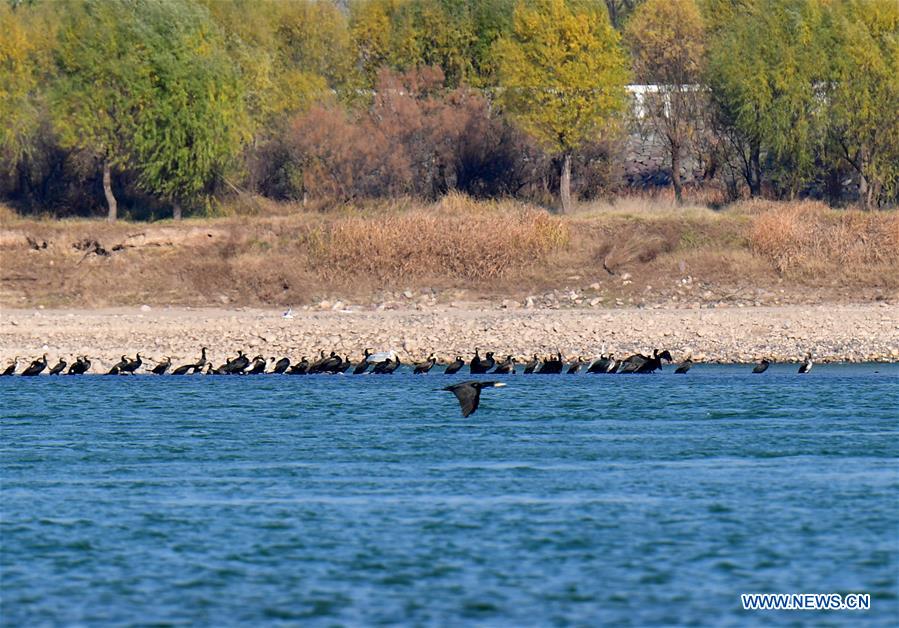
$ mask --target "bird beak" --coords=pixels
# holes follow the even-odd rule
[[[494,387],[503,387],[508,386],[504,383],[499,382],[499,383],[494,384]]]

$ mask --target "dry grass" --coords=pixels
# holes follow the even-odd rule
[[[892,277],[892,283],[896,283],[897,269],[899,265],[899,215],[895,212],[862,212],[855,210],[834,211],[818,203],[804,202],[770,207],[756,211],[751,224],[749,239],[753,251],[769,260],[776,270],[784,275],[803,276],[837,273],[849,276],[862,275]]]
[[[423,277],[445,276],[476,281],[486,281],[504,277],[526,265],[544,263],[549,255],[565,246],[569,238],[567,225],[560,219],[545,212],[511,203],[479,204],[458,196],[450,196],[434,207],[398,213],[342,218],[320,226],[308,234],[309,263],[314,270],[328,278],[361,274],[387,282],[408,281]]]
[[[100,220],[24,220],[0,206],[0,304],[105,306],[134,303],[209,305],[302,304],[329,297],[348,297],[354,301],[378,298],[383,289],[463,289],[482,297],[520,297],[566,286],[601,284],[599,292],[618,299],[660,299],[681,290],[681,279],[689,275],[697,285],[766,289],[769,293],[790,287],[799,294],[877,295],[879,290],[899,287],[899,213],[838,212],[813,204],[743,203],[718,211],[703,206],[679,207],[665,199],[630,198],[612,204],[593,203],[568,217],[512,201],[479,202],[457,194],[426,206],[408,199],[341,208],[330,212],[259,200],[258,210],[241,209],[215,219],[108,224]],[[87,254],[74,246],[87,240],[96,240],[110,255]],[[35,249],[27,241],[47,242],[47,247]],[[632,282],[623,283],[625,271],[631,275]],[[245,198],[246,207],[258,205]]]

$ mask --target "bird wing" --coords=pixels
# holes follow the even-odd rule
[[[454,394],[458,400],[463,417],[467,417],[476,411],[479,404],[480,390],[469,383],[463,383],[445,388]]]

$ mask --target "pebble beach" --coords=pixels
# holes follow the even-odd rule
[[[285,318],[283,310],[250,309],[138,307],[91,310],[41,309],[3,309],[0,313],[0,361],[7,365],[16,355],[28,361],[47,352],[51,365],[60,357],[71,361],[75,355],[89,355],[94,362],[92,372],[102,372],[122,356],[141,352],[147,364],[169,355],[175,364],[197,360],[201,346],[209,347],[209,359],[218,364],[242,349],[249,355],[287,356],[294,360],[318,355],[319,350],[334,351],[357,360],[363,348],[396,350],[404,362],[423,360],[433,351],[440,361],[451,361],[456,354],[468,358],[475,349],[524,358],[534,353],[542,355],[561,351],[567,359],[590,358],[612,351],[616,356],[667,348],[677,361],[690,354],[695,362],[748,363],[764,357],[779,362],[799,361],[808,351],[819,362],[899,362],[899,307],[886,302],[855,305],[819,305],[702,309],[510,309],[495,305],[467,304],[442,305],[423,309],[298,309]]]

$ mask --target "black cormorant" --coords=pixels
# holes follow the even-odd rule
[[[108,371],[107,375],[118,375],[122,373],[124,368],[126,368],[130,361],[125,355],[121,355],[121,361],[116,364]]]
[[[158,375],[163,375],[168,369],[171,365],[171,357],[166,357],[155,366],[151,370],[152,373]]]
[[[689,371],[693,364],[693,360],[689,357],[679,364],[675,371],[675,374],[685,374]]]
[[[371,348],[365,348],[363,352],[363,358],[361,362],[354,367],[353,374],[356,375],[363,374],[367,370],[371,364],[368,359],[371,354]]]
[[[442,388],[442,390],[452,392],[458,400],[463,417],[467,417],[473,413],[478,409],[480,398],[480,393],[483,388],[496,387],[502,387],[506,384],[500,382],[490,381],[485,382],[479,381],[466,381]]]
[[[90,359],[86,356],[80,356],[82,357],[77,357],[75,362],[69,367],[68,374],[71,375],[82,375],[89,370],[91,363]]]
[[[512,355],[508,355],[506,359],[502,362],[498,364],[491,374],[510,374],[514,375],[516,373],[515,366],[516,360]]]
[[[798,372],[800,374],[806,374],[810,372],[813,366],[812,356],[810,351],[803,362],[800,366]]]
[[[121,373],[125,373],[134,374],[139,367],[140,367],[142,363],[142,359],[139,353],[136,354],[136,359],[132,360],[128,360],[126,365],[120,369]]]
[[[487,352],[484,361],[480,358],[477,347],[475,350],[475,354],[470,363],[470,374],[485,374],[495,366],[496,361],[495,361],[493,352]]]
[[[414,364],[413,374],[427,374],[436,363],[436,356],[432,352],[426,361]]]
[[[290,367],[287,374],[300,375],[304,375],[308,373],[309,363],[307,357],[303,356],[300,362]]]
[[[17,355],[13,361],[0,375],[1,376],[10,376],[14,375],[18,364],[19,357]]]
[[[570,365],[567,371],[567,374],[577,374],[580,370],[584,361],[583,358],[579,356],[577,360],[574,364]]]
[[[45,353],[43,357],[35,360],[20,374],[23,376],[36,376],[40,374],[48,365],[47,360],[47,356]]]
[[[275,363],[271,372],[273,374],[282,374],[289,368],[290,364],[290,359],[286,357],[280,359]]]
[[[524,374],[532,374],[541,366],[542,362],[536,353],[534,354],[532,360],[527,363],[524,370]]]
[[[606,374],[613,373],[615,368],[617,368],[617,362],[614,358],[612,353],[607,356],[601,354],[599,359],[594,361],[588,368],[587,373],[594,374]]]
[[[564,367],[564,362],[560,350],[555,357],[551,356],[547,358],[536,372],[538,374],[561,374]]]
[[[764,358],[753,368],[752,373],[757,374],[763,373],[769,368],[770,362],[768,359]]]
[[[455,360],[446,367],[444,374],[449,375],[455,374],[461,370],[464,366],[464,361],[462,356],[457,356]]]
[[[241,374],[255,375],[264,373],[267,365],[267,361],[262,355],[258,355],[253,358],[251,365],[249,365],[249,370],[244,370]]]
[[[395,356],[395,361],[391,361],[389,358],[382,362],[377,363],[373,369],[371,374],[392,374],[400,366],[401,362],[399,356]]]
[[[637,373],[642,374],[651,373],[662,368],[661,362],[663,358],[670,363],[673,359],[667,349],[659,353],[658,349],[654,349],[653,356],[649,357],[642,354],[636,354],[629,357],[622,362],[621,366],[620,373]]]
[[[64,370],[68,363],[62,358],[60,358],[56,365],[54,365],[47,375],[58,375]]]

